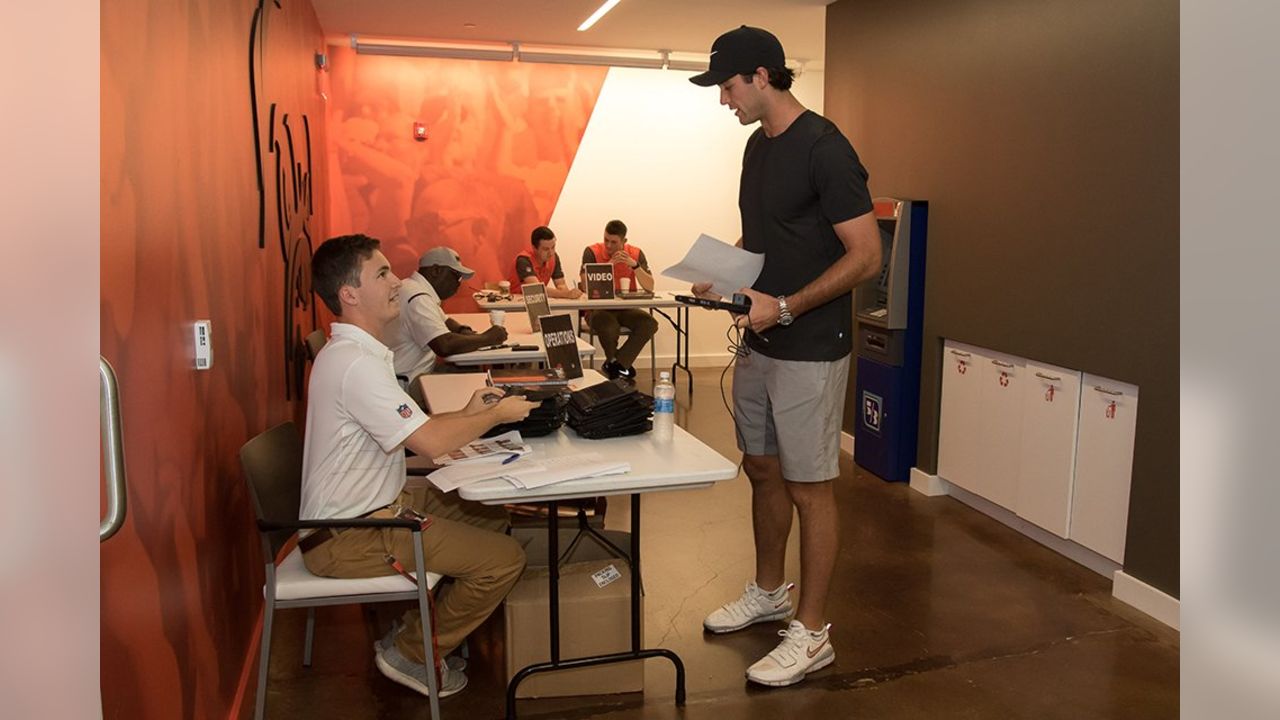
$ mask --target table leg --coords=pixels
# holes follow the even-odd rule
[[[549,554],[549,613],[551,648],[551,661],[525,666],[513,676],[507,687],[506,720],[516,720],[516,689],[524,679],[536,673],[662,657],[672,662],[676,673],[675,704],[684,707],[686,700],[685,669],[677,653],[663,648],[642,649],[640,636],[643,619],[641,612],[640,553],[640,494],[636,493],[631,496],[631,650],[627,652],[562,660],[559,655],[558,560],[558,502],[548,502]]]

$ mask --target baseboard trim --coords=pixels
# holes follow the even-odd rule
[[[1117,570],[1114,574],[1112,595],[1118,600],[1148,615],[1175,630],[1180,630],[1180,600],[1127,574],[1122,570]]]
[[[1019,532],[1075,562],[1108,578],[1113,578],[1115,573],[1122,569],[1119,564],[1075,542],[1061,538],[1020,517],[1013,512],[952,483],[947,483],[951,497]]]
[[[840,446],[842,452],[846,453],[852,457],[854,453],[854,445],[855,439],[853,435],[847,432],[841,431]]]
[[[935,474],[926,473],[917,467],[912,467],[910,471],[910,488],[928,497],[944,496],[949,494],[950,484]]]

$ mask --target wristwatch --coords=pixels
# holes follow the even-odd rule
[[[788,306],[786,297],[780,294],[777,298],[779,310],[779,315],[777,323],[782,326],[788,326],[793,323],[794,318]]]

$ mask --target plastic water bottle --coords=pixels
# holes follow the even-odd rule
[[[673,436],[675,397],[675,388],[669,372],[665,371],[660,373],[659,380],[654,389],[654,406],[653,433],[656,440],[661,441],[670,441]]]

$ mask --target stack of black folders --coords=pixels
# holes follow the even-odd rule
[[[590,439],[599,439],[640,434],[652,430],[653,397],[638,391],[633,384],[623,379],[618,379],[585,388],[572,393],[568,406],[568,424],[579,436]]]
[[[559,429],[566,421],[566,408],[569,402],[569,392],[563,371],[555,369],[542,370],[502,369],[491,369],[486,380],[489,385],[501,389],[508,395],[519,395],[530,401],[539,403],[524,420],[499,425],[486,432],[483,437],[492,437],[513,430],[519,431],[522,437],[538,437],[550,434]]]

